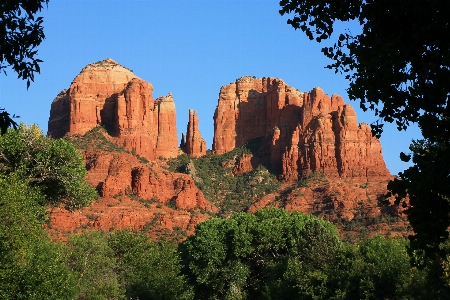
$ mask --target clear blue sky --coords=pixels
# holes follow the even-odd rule
[[[363,113],[356,102],[349,102],[346,90],[348,83],[343,76],[323,67],[329,62],[320,51],[323,45],[307,39],[303,32],[294,30],[291,26],[286,24],[287,16],[279,16],[279,1],[253,0],[202,0],[166,1],[64,0],[50,0],[48,7],[43,10],[45,39],[39,48],[38,57],[42,59],[41,70],[27,92],[26,82],[16,79],[17,75],[8,69],[8,76],[0,75],[0,107],[21,116],[20,121],[30,124],[35,123],[46,133],[51,102],[62,89],[68,88],[74,78],[86,64],[102,60],[109,57],[132,70],[139,77],[153,84],[155,98],[172,92],[177,109],[177,127],[179,135],[186,130],[189,108],[197,110],[200,120],[200,130],[210,149],[213,137],[213,116],[221,86],[228,84],[241,76],[272,77],[282,78],[286,83],[302,91],[309,91],[318,85],[328,94],[339,94],[356,109],[359,122],[371,123],[376,119],[371,111]],[[385,162],[393,175],[409,166],[398,159],[400,151],[407,152],[411,139],[421,137],[416,126],[405,132],[398,132],[394,125],[387,124],[381,140]]]

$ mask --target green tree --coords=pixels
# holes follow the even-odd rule
[[[192,292],[190,287],[186,284],[184,276],[180,275],[181,267],[178,254],[175,247],[167,242],[160,242],[156,243],[150,240],[145,233],[128,230],[120,230],[111,234],[109,241],[109,245],[113,249],[117,263],[117,268],[120,278],[121,284],[126,291],[127,298],[136,299],[192,299]]]
[[[195,299],[252,299],[267,298],[280,299],[288,296],[293,287],[284,284],[283,277],[288,268],[288,262],[293,259],[307,264],[308,268],[321,270],[325,266],[333,261],[336,251],[341,247],[336,228],[329,222],[298,212],[291,213],[280,209],[273,208],[259,210],[255,214],[239,213],[228,219],[221,219],[213,218],[197,225],[195,234],[179,246],[185,266],[184,270],[195,289]]]
[[[414,298],[420,295],[411,293],[419,290],[415,285],[422,280],[421,289],[425,288],[423,275],[420,281],[417,268],[411,268],[407,251],[407,244],[405,240],[401,239],[387,239],[380,236],[377,236],[366,241],[360,242],[358,249],[361,256],[364,262],[364,267],[359,270],[359,274],[354,274],[358,282],[359,290],[357,296],[361,298],[382,299]]]
[[[450,224],[449,186],[450,160],[449,146],[450,136],[450,108],[448,104],[450,96],[450,45],[449,41],[450,29],[448,18],[450,7],[446,1],[435,0],[423,1],[378,1],[356,0],[331,1],[317,0],[280,0],[280,15],[291,14],[288,24],[305,32],[308,37],[319,42],[329,39],[335,39],[334,47],[322,47],[322,52],[334,62],[326,67],[344,74],[349,81],[348,95],[351,100],[359,100],[362,110],[372,109],[381,122],[396,122],[398,129],[405,129],[412,122],[417,122],[425,139],[412,144],[412,151],[414,166],[399,174],[402,182],[397,180],[389,185],[392,194],[397,195],[397,204],[404,200],[407,190],[411,200],[406,213],[415,233],[411,238],[413,249],[424,249],[430,257],[438,253],[444,255],[438,245],[448,238],[447,228]],[[346,22],[352,20],[361,24],[361,33],[355,35],[349,30],[333,35],[335,22]],[[382,131],[382,123],[372,124],[373,133],[379,136]],[[402,153],[400,159],[408,161],[411,157]],[[430,187],[421,182],[435,182]],[[436,154],[440,155],[438,163]]]
[[[41,224],[46,220],[45,208],[38,203],[44,202],[44,196],[35,188],[29,186],[18,176],[13,174],[6,178],[0,175],[0,283],[0,299],[72,299],[75,292],[75,284],[73,276],[66,267],[60,245],[51,242],[47,234],[42,228]]]
[[[0,137],[0,173],[5,175],[16,174],[22,177],[28,183],[32,186],[38,187],[46,196],[48,202],[56,204],[61,202],[65,204],[67,208],[71,209],[86,205],[95,197],[96,192],[86,181],[86,172],[81,155],[73,145],[61,139],[53,140],[43,136],[40,130],[36,125],[28,126],[21,124],[17,130],[9,129],[7,133]]]
[[[108,243],[108,236],[103,232],[94,230],[71,236],[66,246],[66,258],[68,267],[75,275],[77,282],[78,294],[77,299],[94,299],[98,300],[105,299],[125,299],[125,294],[123,289],[119,283],[119,277],[117,273],[117,261],[111,248]]]
[[[429,269],[420,270],[409,264],[410,258],[407,251],[408,247],[408,241],[402,238],[385,238],[381,236],[375,236],[370,239],[360,241],[355,244],[346,244],[336,260],[336,264],[331,267],[329,271],[331,279],[329,285],[331,290],[335,291],[336,294],[343,295],[347,299],[441,299],[439,296],[440,290],[428,280],[427,275]]]

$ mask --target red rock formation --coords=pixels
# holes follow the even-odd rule
[[[115,142],[130,151],[134,151],[138,154],[148,159],[154,159],[158,157],[176,157],[178,153],[175,106],[171,94],[154,100],[152,94],[153,89],[152,85],[134,75],[131,71],[121,66],[110,58],[103,61],[87,65],[73,81],[68,91],[61,92],[52,103],[48,128],[48,135],[55,138],[59,138],[67,134],[82,134],[99,125],[106,127],[110,135],[116,138]]]
[[[345,105],[342,98],[336,95],[329,97],[318,87],[307,93],[303,93],[285,84],[281,79],[269,78],[255,78],[247,76],[238,79],[233,83],[222,87],[214,117],[214,138],[213,149],[214,153],[221,154],[232,150],[257,137],[265,137],[269,150],[271,168],[282,170],[282,177],[287,180],[296,180],[313,172],[321,172],[332,177],[383,177],[390,176],[383,159],[379,140],[373,137],[367,124],[357,125],[356,115],[351,105]]]
[[[181,210],[174,210],[165,206],[161,206],[157,203],[145,204],[125,196],[121,196],[114,198],[103,197],[97,200],[92,205],[73,212],[68,211],[62,208],[52,208],[49,212],[50,223],[46,228],[54,239],[66,240],[68,235],[75,232],[80,232],[89,228],[93,228],[106,231],[122,228],[132,228],[136,230],[144,230],[154,238],[158,238],[158,231],[163,230],[172,230],[177,227],[185,231],[189,234],[193,234],[195,225],[205,220],[210,216],[198,213],[194,215],[187,211]]]
[[[51,107],[50,116],[52,116],[49,121],[48,127],[52,129],[51,134],[49,130],[49,135],[57,137],[63,137],[66,133],[70,131],[70,106],[69,95],[68,90],[64,89],[57,96],[52,102]]]
[[[253,155],[251,154],[242,154],[242,156],[237,159],[235,164],[233,168],[233,173],[234,175],[238,174],[241,175],[244,173],[251,171],[255,168],[255,159],[253,159]]]
[[[191,109],[189,111],[189,118],[185,140],[183,134],[182,141],[182,145],[183,149],[189,156],[194,157],[198,157],[206,155],[206,142],[201,136],[198,126],[199,121],[198,119],[197,112]]]
[[[186,174],[162,172],[159,170],[153,169],[151,170],[145,166],[133,168],[132,190],[139,198],[150,199],[157,199],[162,203],[167,203],[171,201],[175,204],[177,208],[188,210],[196,207],[217,213],[217,209],[207,201],[203,194],[196,186],[192,178]]]
[[[166,204],[172,201],[177,208],[188,210],[192,208],[199,208],[214,212],[218,209],[208,202],[201,191],[196,187],[193,180],[189,175],[180,173],[170,173],[163,169],[157,162],[153,162],[150,167],[139,162],[133,155],[121,153],[110,153],[102,151],[97,151],[87,150],[84,155],[88,171],[88,179],[91,184],[99,189],[102,197],[113,197],[119,195],[128,195],[133,194],[138,197],[144,199],[157,199],[159,203]]]
[[[108,231],[119,228],[133,228],[139,230],[145,230],[152,234],[153,227],[172,230],[176,227],[186,230],[192,235],[195,224],[209,218],[198,211],[203,210],[217,214],[218,209],[208,201],[200,190],[196,187],[192,178],[188,174],[170,173],[162,166],[163,162],[157,160],[145,165],[139,162],[137,158],[130,154],[118,152],[109,152],[98,150],[85,150],[83,154],[88,172],[87,176],[88,182],[99,190],[101,197],[91,205],[72,212],[59,207],[50,209],[50,224],[48,229],[55,238],[65,239],[64,233],[76,232],[86,228],[95,228]]]
[[[380,196],[386,193],[386,185],[390,178],[386,178],[380,181],[380,178],[362,177],[351,177],[345,178],[329,177],[319,174],[315,174],[294,185],[290,182],[284,182],[280,187],[278,192],[269,194],[256,201],[249,207],[248,211],[252,213],[261,208],[266,207],[281,207],[291,211],[301,211],[308,214],[318,215],[330,221],[349,221],[359,215],[359,218],[375,221],[382,213],[386,213],[391,216],[404,216],[401,207],[397,206],[392,206],[386,207],[377,203]],[[378,218],[378,221],[367,225],[371,235],[378,233],[385,234],[393,228],[399,228],[398,235],[405,236],[410,233],[405,228],[406,223],[402,221],[390,224],[387,228],[383,226]],[[342,223],[338,222],[338,227],[342,229]]]

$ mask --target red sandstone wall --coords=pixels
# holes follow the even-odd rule
[[[271,78],[255,78],[247,76],[238,79],[233,83],[222,87],[214,117],[214,135],[213,152],[219,154],[226,153],[254,138],[263,136],[269,144],[271,167],[282,170],[282,177],[287,180],[296,179],[300,176],[305,176],[312,172],[324,172],[327,176],[342,177],[365,177],[390,176],[386,167],[383,159],[379,140],[373,137],[367,124],[358,125],[355,112],[351,106],[344,104],[342,97],[336,95],[328,96],[318,87],[307,93],[303,93],[285,84],[281,79]]]

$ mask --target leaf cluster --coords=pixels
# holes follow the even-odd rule
[[[423,249],[428,256],[434,259],[436,254],[444,258],[446,254],[442,249],[441,245],[447,241],[449,237],[448,229],[450,225],[450,181],[449,174],[450,166],[449,153],[450,149],[448,143],[434,143],[427,140],[419,140],[413,142],[410,147],[412,155],[403,155],[403,159],[407,161],[412,158],[414,165],[399,174],[399,178],[395,179],[388,184],[389,194],[386,196],[396,196],[396,204],[400,204],[408,208],[404,211],[408,215],[408,219],[416,235],[409,236],[413,249]]]
[[[73,145],[61,139],[55,140],[43,136],[39,128],[36,125],[28,126],[21,123],[17,130],[9,129],[7,133],[0,137],[0,173],[7,176],[14,174],[20,177],[31,186],[39,188],[42,193],[46,196],[46,203],[58,204],[63,203],[67,208],[72,209],[89,204],[96,194],[95,190],[86,182],[86,172],[81,155]]]
[[[289,258],[305,261],[312,267],[317,268],[327,263],[329,257],[333,257],[333,253],[341,246],[335,227],[329,222],[304,214],[297,212],[290,213],[280,209],[263,209],[254,214],[240,213],[228,219],[211,219],[197,225],[196,230],[196,235],[189,238],[181,245],[182,256],[185,263],[185,271],[188,275],[191,283],[195,286],[196,298],[220,299],[224,298],[243,299],[256,299],[261,297],[269,286],[282,279],[286,271]]]
[[[75,295],[75,279],[66,267],[61,246],[51,241],[48,235],[42,228],[42,223],[46,221],[45,208],[39,204],[46,200],[39,190],[27,184],[18,175],[14,174],[7,177],[0,175],[0,289],[0,299],[72,299]]]
[[[30,80],[34,82],[34,74],[40,72],[39,64],[43,61],[36,58],[37,52],[36,48],[45,38],[42,25],[43,21],[42,17],[35,18],[35,14],[43,9],[44,5],[48,5],[49,0],[3,0],[0,9],[0,69],[6,74],[5,68],[12,67],[13,71],[17,73],[19,78],[27,81],[27,89],[30,85]]]
[[[184,277],[180,275],[180,265],[176,247],[167,242],[156,243],[150,240],[145,233],[128,230],[120,230],[109,234],[99,231],[88,231],[75,235],[70,238],[66,248],[66,258],[69,269],[73,272],[77,281],[77,299],[191,299],[191,289],[186,285]]]

